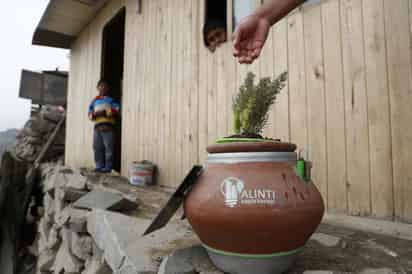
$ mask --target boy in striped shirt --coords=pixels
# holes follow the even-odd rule
[[[88,113],[89,119],[95,123],[93,144],[96,166],[95,172],[109,173],[113,170],[114,140],[114,127],[120,114],[120,104],[109,95],[110,90],[110,86],[106,80],[100,80],[97,85],[97,89],[99,94],[90,104]]]

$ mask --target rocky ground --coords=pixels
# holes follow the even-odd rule
[[[168,274],[200,273],[207,274],[222,274],[210,261],[204,249],[186,221],[180,220],[180,211],[166,228],[144,237],[141,235],[171,195],[171,190],[159,187],[142,188],[129,185],[126,179],[116,175],[99,175],[83,170],[74,170],[59,166],[44,165],[43,169],[44,212],[39,224],[39,231],[36,245],[32,248],[40,258],[37,273],[104,274],[116,273],[123,274],[151,273]],[[320,273],[412,273],[412,241],[323,224],[312,238],[294,266],[288,273]]]

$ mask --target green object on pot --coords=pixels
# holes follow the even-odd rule
[[[221,139],[217,139],[216,142],[218,144],[230,143],[241,142],[269,142],[273,140],[266,139],[250,138],[219,138]]]
[[[307,181],[306,174],[306,164],[305,160],[301,159],[300,158],[297,162],[296,167],[297,175],[303,180]]]

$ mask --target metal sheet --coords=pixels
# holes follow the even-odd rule
[[[51,71],[47,71],[42,73],[25,70],[23,70],[21,77],[19,97],[32,100],[32,104],[51,105],[65,105],[67,100],[67,93],[68,77],[66,72]]]
[[[33,36],[32,44],[35,45],[42,46],[46,46],[59,48],[66,49],[70,49],[72,43],[75,41],[76,37],[71,35],[68,35],[61,33],[38,28],[35,32]]]
[[[31,71],[23,70],[22,72],[20,84],[20,88],[19,97],[22,98],[27,99],[31,99],[35,105],[42,101],[43,78],[43,77],[42,73],[35,72]]]
[[[62,74],[58,74],[51,72],[44,72],[43,77],[43,100],[44,104],[59,105],[65,105],[67,101],[68,77]]]
[[[158,215],[153,221],[149,228],[145,231],[144,236],[164,227],[168,223],[175,213],[183,203],[185,198],[188,194],[197,180],[203,170],[203,166],[194,166],[190,172],[186,177],[182,183]]]

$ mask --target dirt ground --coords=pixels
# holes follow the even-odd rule
[[[322,223],[315,235],[320,235],[327,238],[332,238],[332,243],[325,242],[314,239],[310,240],[293,268],[287,274],[297,274],[306,271],[330,271],[334,273],[359,273],[370,268],[373,273],[412,273],[412,241],[403,240],[398,238],[385,236],[369,233],[323,224]],[[173,189],[158,187],[152,187],[142,188],[129,185],[127,179],[116,176],[92,176],[95,183],[105,187],[112,188],[127,194],[132,194],[137,197],[140,203],[139,210],[132,212],[128,212],[128,215],[152,219],[161,209],[173,193]],[[173,217],[176,222],[182,215],[182,209]],[[374,269],[381,269],[381,272],[373,272]],[[185,222],[182,226],[188,226]]]
[[[336,227],[322,224],[316,232],[334,236],[339,238],[339,242],[336,246],[330,247],[325,246],[315,240],[310,240],[307,245],[300,258],[293,269],[288,274],[302,273],[305,270],[327,270],[342,273],[358,273],[367,269],[390,269],[396,273],[412,273],[412,241],[409,241],[395,238]]]

